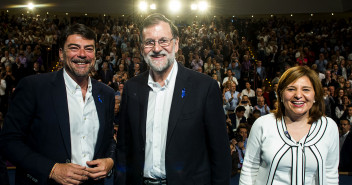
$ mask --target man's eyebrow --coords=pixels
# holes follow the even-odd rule
[[[73,43],[69,44],[68,43],[68,47],[73,46],[81,47],[81,45]],[[94,47],[95,46],[91,44],[89,45],[85,45],[84,48],[90,47]]]

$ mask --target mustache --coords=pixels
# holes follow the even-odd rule
[[[147,54],[152,57],[165,56],[168,54],[166,51],[163,50],[158,52],[152,51],[151,53]]]
[[[87,64],[92,62],[92,60],[90,59],[72,59],[71,62],[76,63],[86,63]]]

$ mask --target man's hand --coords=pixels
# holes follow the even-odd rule
[[[86,167],[71,163],[57,163],[55,168],[52,174],[51,178],[60,184],[69,185],[73,184],[76,185],[83,183],[83,181],[88,180],[88,171],[86,171]]]
[[[95,180],[98,180],[106,177],[111,169],[113,168],[114,163],[112,159],[110,158],[105,158],[101,159],[97,159],[92,161],[87,161],[87,165],[89,166],[93,166],[91,168],[87,168],[87,170],[89,173],[89,177]]]

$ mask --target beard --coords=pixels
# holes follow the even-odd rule
[[[94,65],[89,66],[89,68],[85,70],[80,70],[73,65],[79,63],[90,64],[88,65],[92,64],[93,60],[94,59],[86,59],[88,58],[82,59],[72,59],[69,61],[68,62],[65,53],[64,55],[64,67],[67,72],[77,77],[87,77],[93,66]]]
[[[161,73],[165,72],[173,63],[175,59],[175,52],[173,47],[171,54],[168,53],[164,50],[157,52],[152,51],[145,55],[144,53],[143,55],[144,59],[146,62],[154,72]],[[168,60],[164,61],[153,61],[152,57],[157,57],[159,56],[166,56]]]

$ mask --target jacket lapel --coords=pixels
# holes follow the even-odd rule
[[[146,139],[146,121],[147,115],[148,101],[150,88],[148,85],[148,81],[149,73],[148,71],[142,74],[143,76],[140,82],[141,82],[141,85],[137,87],[142,87],[139,89],[132,89],[134,90],[133,95],[139,97],[139,107],[138,107],[140,114],[140,129],[143,143],[145,143]],[[136,95],[139,94],[138,96]]]
[[[104,96],[104,94],[101,94],[101,86],[97,84],[99,82],[95,81],[97,80],[91,79],[92,85],[92,96],[93,96],[99,121],[99,128],[97,140],[95,148],[94,157],[96,154],[98,150],[99,152],[99,147],[102,145],[102,141],[104,133],[106,121],[105,115],[104,113],[110,110],[105,110],[103,106],[110,102],[107,102],[107,97]]]
[[[187,100],[189,96],[187,96],[191,91],[191,83],[187,79],[188,76],[185,68],[178,64],[178,71],[176,79],[172,101],[172,103],[169,116],[169,120],[167,136],[166,148],[167,148],[173,133],[175,127],[176,127],[178,119],[179,118],[182,111],[182,108],[184,104]]]
[[[70,160],[71,158],[71,144],[70,131],[69,114],[68,109],[67,96],[65,84],[63,76],[63,70],[61,70],[57,72],[52,81],[52,97],[54,105],[54,112],[56,113],[61,133],[63,139],[67,154]]]

